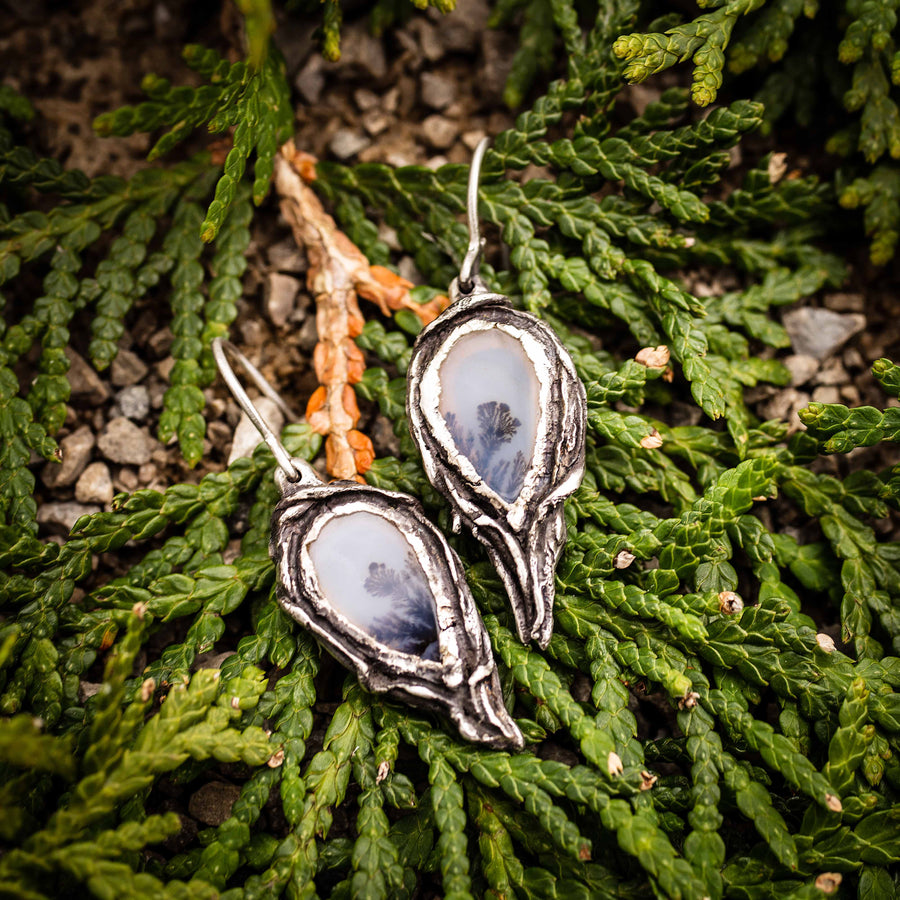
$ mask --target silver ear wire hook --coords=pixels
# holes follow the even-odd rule
[[[480,235],[478,211],[478,199],[480,172],[483,159],[489,143],[489,138],[485,137],[479,143],[474,152],[470,168],[467,195],[467,212],[469,236],[469,243],[466,254],[461,265],[458,280],[459,289],[463,293],[471,293],[479,272],[481,258],[486,240]]]
[[[303,461],[293,459],[253,403],[241,384],[228,360],[228,355],[238,362],[258,389],[280,409],[290,419],[297,419],[295,414],[259,371],[231,342],[221,338],[215,338],[210,345],[219,371],[240,407],[260,433],[263,439],[272,452],[286,480],[292,483],[307,481],[320,481],[313,470]],[[298,463],[308,470],[303,472]]]

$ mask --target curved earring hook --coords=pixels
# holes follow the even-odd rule
[[[479,143],[475,149],[470,168],[467,195],[467,212],[469,236],[469,245],[461,266],[458,281],[459,288],[464,293],[468,293],[473,289],[475,280],[479,272],[481,257],[486,240],[480,235],[478,212],[478,196],[480,171],[484,155],[490,142],[486,136]]]
[[[223,338],[217,337],[210,344],[219,371],[240,407],[257,429],[265,442],[272,452],[285,478],[291,483],[304,482],[304,471],[297,467],[300,461],[292,458],[251,400],[241,384],[228,360],[229,355],[242,367],[256,387],[282,411],[289,419],[296,419],[295,415],[278,393],[274,390],[255,366],[239,351],[235,345]],[[319,480],[311,468],[308,469],[315,481]]]

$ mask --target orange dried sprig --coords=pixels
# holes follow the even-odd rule
[[[404,308],[412,311],[427,325],[448,305],[447,297],[438,297],[425,304],[415,303],[410,296],[411,283],[382,266],[372,266],[361,251],[340,231],[332,217],[327,214],[308,183],[315,179],[315,158],[296,149],[291,141],[282,147],[275,163],[275,183],[283,215],[290,223],[296,242],[306,250],[309,261],[307,284],[316,301],[316,322],[319,340],[314,353],[314,367],[320,386],[312,395],[307,406],[307,418],[311,427],[326,438],[326,467],[335,478],[360,480],[375,459],[371,440],[356,429],[360,414],[352,386],[362,378],[365,367],[363,355],[353,340],[361,333],[365,321],[358,304],[359,296],[375,303],[384,314]]]

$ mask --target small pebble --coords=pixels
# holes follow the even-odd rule
[[[104,462],[94,462],[87,467],[78,479],[75,489],[75,497],[81,503],[88,503],[109,504],[113,500],[114,492],[109,468]]]
[[[70,385],[71,397],[89,406],[96,406],[108,399],[110,392],[108,387],[93,368],[78,354],[68,347],[64,350],[70,365],[67,377]]]
[[[795,354],[785,358],[783,362],[791,374],[791,385],[795,387],[801,386],[809,381],[818,370],[819,364],[817,360],[811,356],[799,354]]]
[[[845,367],[852,369],[862,369],[867,367],[864,359],[861,353],[854,346],[845,350],[843,354],[843,360]]]
[[[490,10],[487,0],[459,0],[456,5],[454,14],[442,20],[437,36],[444,48],[448,51],[473,55],[479,37],[487,30]]]
[[[790,426],[791,431],[799,430],[803,425],[797,416],[798,411],[808,406],[810,398],[808,393],[798,391],[794,388],[788,388],[777,392],[771,400],[763,404],[761,408],[761,415],[766,419],[786,420]]]
[[[426,118],[422,124],[422,134],[426,141],[433,147],[437,149],[448,149],[454,142],[458,134],[458,127],[456,123],[440,115],[431,115]]]
[[[165,393],[167,389],[167,384],[160,378],[155,375],[150,380],[148,384],[148,393],[150,404],[152,409],[161,409],[163,405]]]
[[[841,292],[828,294],[824,296],[824,303],[827,308],[839,312],[850,312],[863,313],[865,310],[865,298],[863,294],[857,293],[852,293]]]
[[[840,359],[833,357],[825,362],[813,380],[813,383],[820,385],[841,385],[849,382],[850,380],[846,371]]]
[[[398,260],[397,270],[400,276],[410,282],[417,284],[421,284],[424,278],[416,266],[414,259],[411,256],[405,255]]]
[[[100,512],[99,506],[74,502],[52,502],[43,504],[38,508],[36,517],[39,524],[57,526],[69,533],[79,517]]]
[[[362,112],[366,112],[378,106],[379,102],[378,96],[372,91],[366,88],[359,88],[353,93],[354,100],[358,108]]]
[[[840,403],[840,391],[836,386],[828,385],[818,387],[814,390],[811,397],[812,401],[827,404]]]
[[[382,106],[386,112],[392,113],[397,111],[400,98],[400,90],[398,86],[394,86],[387,91],[381,99]]]
[[[140,466],[138,473],[138,478],[140,483],[146,485],[151,484],[158,476],[158,469],[152,462]]]
[[[374,137],[382,133],[388,129],[392,120],[389,115],[378,109],[374,109],[365,113],[362,117],[362,123],[364,128],[368,134]]]
[[[341,51],[340,68],[346,72],[348,66],[355,66],[371,79],[378,81],[387,74],[387,63],[383,41],[370,33],[367,23],[360,20],[349,25],[345,25],[341,33]]]
[[[88,464],[95,441],[94,434],[88,426],[83,426],[60,441],[61,464],[48,463],[42,471],[42,480],[47,487],[61,487],[73,484]]]
[[[341,160],[348,160],[370,145],[369,139],[356,130],[347,128],[340,128],[332,137],[328,145],[331,152]]]
[[[191,816],[206,825],[215,827],[221,825],[230,817],[232,808],[240,795],[240,789],[236,786],[222,782],[211,782],[203,786],[190,797],[188,804],[188,810]]]
[[[114,486],[118,489],[130,493],[137,489],[139,482],[137,474],[132,468],[123,467],[119,472],[117,477],[114,482]]]
[[[262,441],[261,435],[246,414],[242,413],[241,418],[235,431],[230,453],[227,461],[229,465],[237,459],[251,456],[254,450]],[[271,400],[266,397],[260,397],[253,401],[260,414],[276,434],[280,434],[284,424],[284,415],[280,408]]]
[[[827,309],[812,307],[801,307],[785,313],[783,317],[783,323],[790,337],[796,353],[811,356],[821,361],[827,358],[837,350],[851,337],[863,329],[866,324],[865,316],[858,314],[840,314]]]
[[[510,34],[494,30],[486,30],[480,35],[481,53],[481,63],[476,80],[481,100],[498,100],[502,98],[518,47],[516,39]]]
[[[79,701],[83,703],[91,697],[97,694],[104,687],[103,683],[97,683],[85,681],[79,681],[78,695]]]
[[[655,85],[633,84],[628,86],[622,91],[622,96],[627,99],[635,113],[639,116],[643,116],[646,109],[650,104],[659,100],[661,92]]]
[[[484,131],[480,129],[462,133],[461,139],[464,145],[473,152],[477,146],[486,135]]]
[[[302,283],[292,276],[273,272],[266,277],[265,299],[266,311],[272,323],[278,327],[285,327],[293,311],[297,295]]]
[[[313,352],[318,341],[318,335],[315,316],[309,316],[303,323],[297,336],[297,347],[300,352],[307,355]]]
[[[164,327],[155,333],[148,339],[147,346],[156,357],[161,357],[168,353],[174,341],[174,336],[172,332],[168,327]]]
[[[314,105],[318,103],[325,85],[324,67],[325,63],[319,52],[313,52],[294,80],[294,85],[303,98],[309,103]]]
[[[125,349],[120,349],[111,366],[111,380],[114,385],[120,387],[134,385],[141,381],[147,374],[149,370],[146,364],[132,351]]]
[[[113,413],[127,418],[137,422],[143,422],[147,419],[150,409],[150,393],[145,385],[133,384],[124,388],[116,395]]]
[[[168,382],[170,377],[171,372],[175,365],[175,361],[173,357],[169,356],[156,363],[154,367],[157,373],[164,381]]]
[[[422,74],[420,83],[422,100],[425,105],[436,110],[443,110],[447,107],[456,99],[457,89],[456,81],[438,73],[426,72]]]
[[[445,50],[440,38],[439,29],[424,19],[420,18],[412,21],[409,27],[418,32],[418,44],[425,58],[431,62],[436,62],[444,56]]]
[[[293,239],[288,239],[276,243],[269,246],[266,251],[269,263],[272,268],[282,272],[295,273],[305,272],[307,268],[307,262],[305,254],[301,251]]]
[[[235,427],[224,421],[210,421],[207,426],[207,436],[213,448],[222,450],[233,441]]]
[[[98,447],[105,458],[113,462],[122,464],[141,465],[150,461],[154,441],[146,433],[125,417],[117,417],[110,420],[98,440]]]
[[[206,669],[220,669],[222,664],[230,657],[236,654],[234,650],[226,651],[209,651],[205,653],[198,654],[194,661],[192,668],[195,670]]]

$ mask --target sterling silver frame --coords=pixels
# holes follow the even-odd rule
[[[446,712],[464,738],[499,749],[521,749],[525,741],[505,707],[488,636],[468,587],[458,557],[427,518],[418,502],[409,496],[350,482],[337,482],[326,485],[293,485],[284,479],[284,495],[274,511],[270,550],[278,571],[277,595],[282,606],[296,621],[308,628],[339,661],[356,672],[363,686],[371,691],[390,695],[416,707],[434,711],[436,706]],[[441,662],[431,661],[393,649],[377,641],[334,608],[323,596],[308,549],[329,520],[360,511],[380,516],[395,526],[405,536],[426,576],[435,601]]]
[[[484,544],[504,584],[512,606],[520,639],[524,644],[534,639],[543,649],[552,636],[556,565],[567,538],[562,501],[579,487],[584,475],[587,396],[569,355],[552,329],[537,317],[514,309],[507,297],[489,291],[478,275],[484,241],[479,231],[478,202],[480,168],[489,142],[486,137],[476,146],[469,174],[467,200],[469,244],[458,275],[450,287],[451,305],[417,337],[407,375],[407,410],[411,433],[420,450],[428,480],[452,503],[455,531],[464,525]],[[510,504],[489,488],[470,461],[456,448],[440,410],[441,396],[440,367],[455,342],[468,333],[496,328],[517,339],[532,363],[540,386],[539,420],[532,462],[519,496]]]
[[[507,297],[488,291],[478,277],[473,275],[469,291],[462,293],[456,282],[451,288],[452,305],[418,336],[408,371],[407,409],[411,433],[422,454],[424,468],[431,483],[452,503],[455,531],[464,526],[485,545],[510,598],[520,639],[526,643],[534,639],[544,648],[552,637],[555,567],[567,539],[562,501],[578,487],[584,476],[586,413],[586,392],[565,349],[553,331],[538,317],[513,309]],[[497,328],[518,339],[533,364],[540,387],[540,410],[534,454],[519,497],[510,504],[488,487],[469,460],[458,452],[441,413],[440,366],[457,340],[468,333]]]
[[[238,361],[259,388],[287,410],[286,406],[251,363],[230,343],[218,338],[211,344],[218,367],[242,409],[249,415],[278,461],[275,480],[283,496],[274,510],[269,550],[276,564],[278,601],[289,615],[312,632],[322,645],[343,664],[356,672],[364,688],[396,698],[414,707],[446,713],[464,738],[501,750],[520,750],[524,745],[523,735],[505,707],[488,635],[466,582],[460,560],[414,498],[349,481],[323,484],[305,459],[291,458],[254,406],[230,366],[227,355]],[[385,519],[402,533],[423,571],[435,602],[440,661],[432,661],[388,647],[345,617],[324,598],[308,548],[331,519],[361,510]]]

